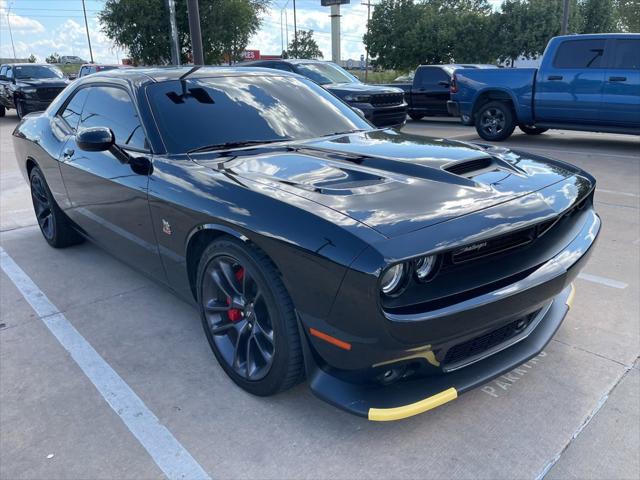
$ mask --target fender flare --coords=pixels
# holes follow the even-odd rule
[[[512,101],[516,116],[516,119],[522,117],[520,106],[514,94],[511,90],[501,87],[488,86],[478,91],[477,91],[471,103],[471,116],[473,117],[477,112],[477,106],[479,98],[484,94],[490,92],[498,92],[507,95]]]

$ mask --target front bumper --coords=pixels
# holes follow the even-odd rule
[[[390,347],[389,339],[382,331],[377,342],[354,342],[349,351],[338,349],[316,339],[306,343],[305,358],[311,389],[318,397],[349,412],[375,420],[392,420],[420,413],[447,401],[510,370],[541,352],[561,324],[572,298],[572,282],[588,259],[600,230],[601,222],[593,210],[583,212],[577,233],[561,251],[523,278],[509,285],[445,308],[417,314],[415,318],[387,318],[406,346],[401,351]],[[429,342],[419,347],[407,343],[421,333],[431,333]],[[519,323],[524,318],[528,319],[523,325],[503,336],[504,329]],[[455,348],[467,350],[466,354],[451,357],[447,354]],[[467,348],[477,342],[490,344],[484,350]],[[313,320],[302,315],[302,326],[308,328]],[[314,323],[315,329],[327,331],[325,325]],[[391,372],[392,382],[385,382],[387,372]],[[332,358],[330,365],[322,359]],[[478,325],[485,325],[481,331]]]
[[[349,383],[329,374],[320,368],[314,368],[309,378],[311,389],[320,398],[331,404],[356,415],[375,421],[387,421],[403,419],[429,410],[455,399],[459,395],[477,387],[509,371],[537,355],[543,350],[558,329],[572,304],[574,288],[571,284],[555,297],[546,313],[531,334],[521,341],[472,365],[443,375],[395,383],[389,386]]]
[[[51,102],[52,101],[44,101],[36,99],[29,97],[22,97],[16,100],[21,102],[23,106],[25,114],[35,112],[43,111],[47,109]]]
[[[407,104],[405,103],[399,105],[385,106],[377,106],[369,104],[364,104],[354,103],[353,106],[363,111],[365,118],[377,127],[402,125],[406,121],[407,111]]]

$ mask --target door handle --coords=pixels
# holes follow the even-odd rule
[[[548,80],[552,81],[563,80],[563,76],[559,75],[550,75],[548,78]]]
[[[75,152],[74,149],[68,147],[66,148],[65,148],[63,152],[63,156],[65,159],[69,159],[73,156]]]
[[[613,76],[609,77],[609,79],[610,82],[623,82],[627,80],[627,77],[621,76]]]

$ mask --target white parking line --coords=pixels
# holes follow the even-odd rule
[[[584,280],[596,283],[610,287],[618,289],[624,289],[628,287],[627,283],[622,282],[604,277],[584,273],[580,273],[577,278]]]
[[[0,263],[1,267],[36,313],[93,384],[105,400],[147,451],[154,461],[169,479],[210,479],[206,472],[153,413],[127,384],[95,350],[87,340],[82,336],[30,278],[0,246]]]
[[[608,194],[611,194],[625,196],[637,198],[640,198],[640,195],[632,193],[627,192],[613,191],[605,189],[597,188],[596,187],[596,191]]]

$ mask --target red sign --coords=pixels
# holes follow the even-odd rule
[[[258,60],[260,60],[261,56],[260,55],[260,50],[245,50],[243,54],[243,57],[245,61]]]

